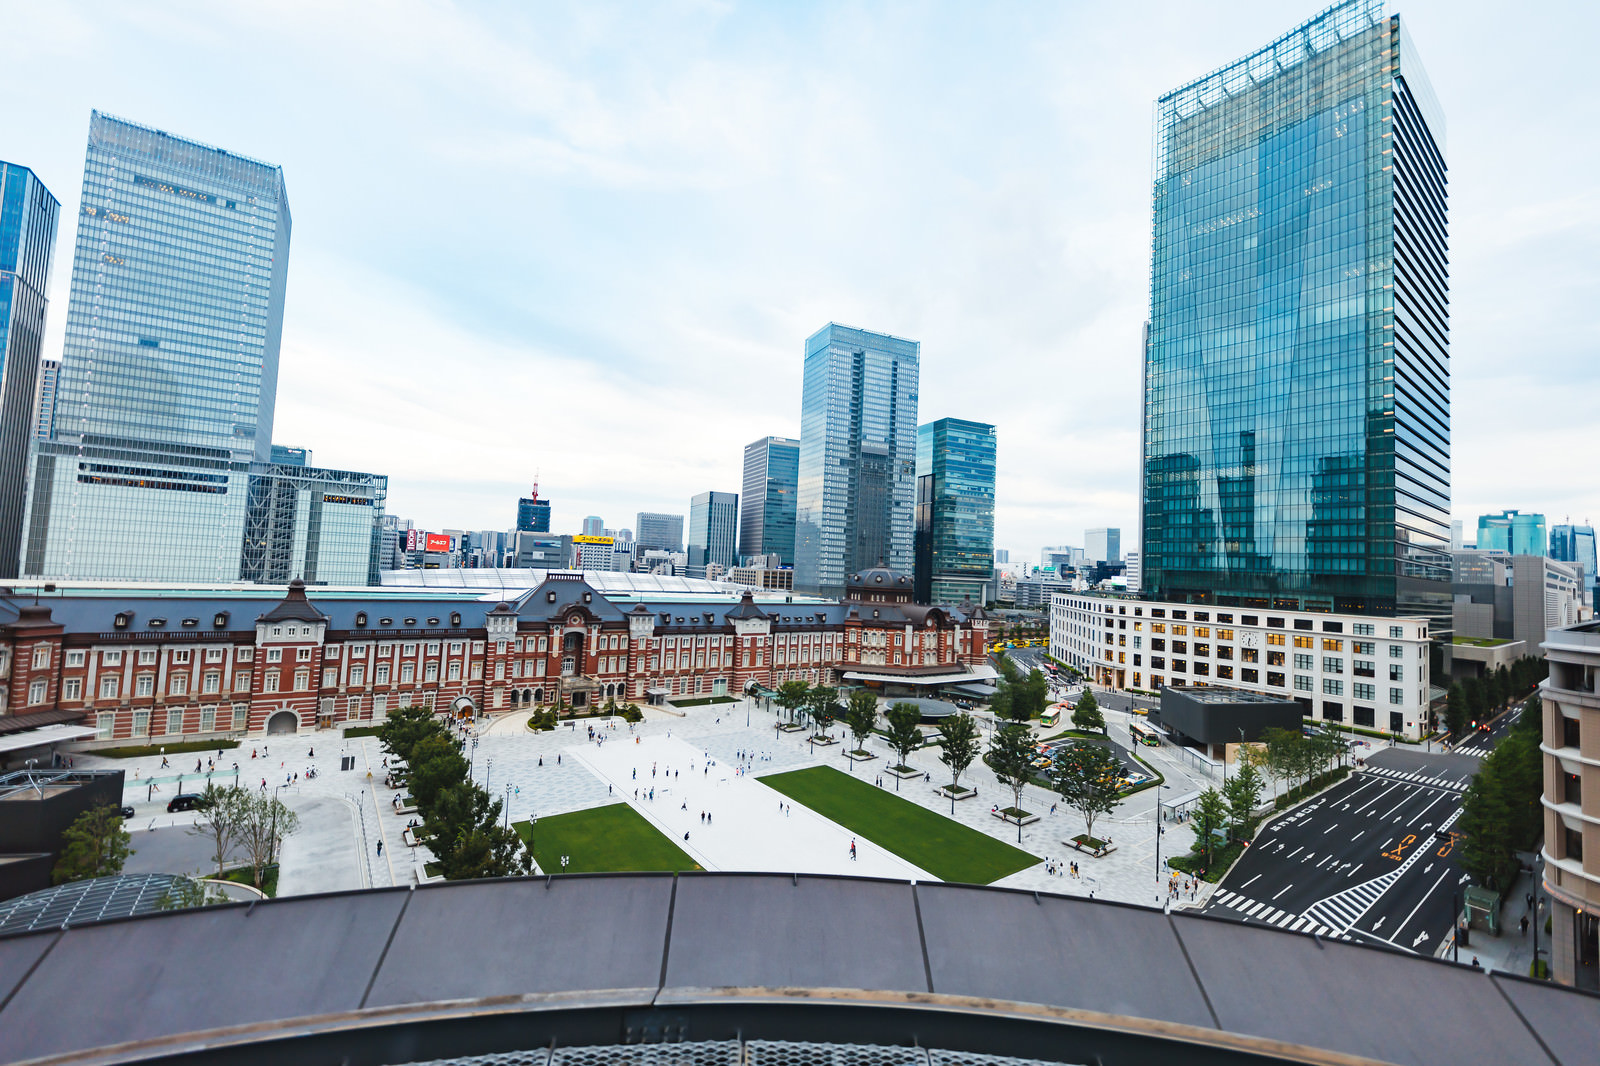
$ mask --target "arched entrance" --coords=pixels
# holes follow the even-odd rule
[[[294,712],[288,711],[281,711],[272,715],[267,721],[267,731],[268,735],[294,734],[298,732],[298,719]]]

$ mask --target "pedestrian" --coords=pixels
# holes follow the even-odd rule
[[[379,839],[377,846],[377,853],[380,857],[383,854],[384,844],[383,840]]]
[[[1529,919],[1527,915],[1524,915],[1520,920],[1520,933],[1525,939],[1529,923]]]
[[[689,831],[685,831],[683,839],[687,842],[690,836]]]
[[[314,758],[314,746],[308,750],[308,758]]]
[[[857,858],[857,848],[855,839],[853,837],[852,839],[849,850],[850,858],[854,862]]]
[[[543,766],[542,755],[541,755],[538,760],[538,766],[541,767]]]
[[[1525,895],[1525,900],[1528,911],[1531,912],[1534,905],[1534,894],[1530,892]]]
[[[1472,967],[1478,969],[1482,969],[1481,964],[1477,956],[1473,956],[1471,963]]]

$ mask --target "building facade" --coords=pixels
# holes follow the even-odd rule
[[[537,483],[529,497],[519,498],[516,524],[515,528],[517,532],[548,533],[550,529],[550,501],[539,497]]]
[[[1600,576],[1597,572],[1597,555],[1594,528],[1588,525],[1558,524],[1551,528],[1548,554],[1553,559],[1579,565],[1582,569],[1583,582],[1592,608],[1596,606],[1595,591],[1600,584]]]
[[[1142,580],[1141,557],[1139,551],[1129,551],[1124,554],[1125,572],[1125,590],[1131,594],[1139,594],[1142,590]]]
[[[38,383],[35,402],[35,426],[34,435],[37,440],[48,440],[53,431],[55,408],[59,375],[60,361],[53,359],[42,359],[39,364]]]
[[[1099,528],[1085,530],[1085,541],[1084,558],[1090,562],[1122,562],[1120,528]]]
[[[1313,611],[1427,618],[1442,662],[1450,630],[1448,272],[1443,118],[1404,24],[1383,16],[1381,0],[1345,0],[1253,53],[1159,98],[1157,112],[1151,305],[1144,363],[1142,589],[1155,599],[1255,612]]]
[[[1454,557],[1455,572],[1453,613],[1456,636],[1522,642],[1528,650],[1536,648],[1545,640],[1546,631],[1587,620],[1592,614],[1587,593],[1580,579],[1580,567],[1541,555],[1505,555],[1498,552],[1464,551]]]
[[[1544,769],[1542,802],[1544,807],[1543,888],[1550,902],[1550,970],[1555,981],[1600,991],[1600,701],[1595,682],[1600,673],[1600,623],[1591,621],[1549,632],[1543,646],[1550,676],[1542,683],[1543,729],[1541,741]]]
[[[919,603],[974,601],[981,604],[993,599],[994,527],[997,439],[994,425],[949,418],[919,426],[916,457],[917,495],[914,538],[915,595]]]
[[[806,340],[803,377],[795,558],[797,590],[830,597],[841,596],[847,574],[884,563],[903,574],[914,570],[915,470],[920,343],[831,323]]]
[[[250,477],[247,516],[239,575],[241,581],[283,585],[298,577],[309,585],[378,585],[388,478],[384,476],[290,464],[255,466]]]
[[[218,582],[237,579],[246,521],[252,463],[269,463],[291,219],[281,168],[95,112],[91,117],[53,437],[36,445],[22,564],[26,575],[72,578]]]
[[[1483,515],[1478,518],[1476,548],[1480,551],[1498,550],[1513,555],[1545,555],[1547,549],[1546,520],[1543,514],[1522,513],[1515,510],[1508,510],[1496,515]]]
[[[743,508],[740,518],[738,555],[741,560],[763,555],[778,555],[782,567],[794,566],[795,519],[798,484],[799,440],[769,436],[745,446],[743,472]]]
[[[636,515],[635,543],[638,551],[656,550],[671,553],[682,552],[684,543],[684,516],[675,514],[641,512]]]
[[[0,160],[0,579],[18,576],[26,500],[30,440],[37,433],[40,391],[43,387],[52,401],[55,393],[53,372],[45,382],[40,353],[48,308],[48,291],[60,204],[30,169]]]
[[[485,712],[539,704],[579,708],[609,699],[643,701],[677,696],[737,693],[794,679],[839,685],[854,672],[861,683],[921,686],[994,676],[984,662],[988,622],[980,607],[919,607],[895,600],[883,590],[900,582],[908,600],[910,578],[872,570],[855,576],[853,598],[840,603],[755,603],[750,592],[703,598],[607,597],[574,572],[552,572],[536,587],[504,602],[471,595],[423,596],[416,590],[320,596],[294,581],[280,601],[232,588],[178,595],[126,592],[53,598],[37,607],[30,597],[0,597],[0,714],[84,720],[106,741],[193,738],[245,733],[272,733],[382,719],[388,710],[413,704],[444,710],[468,704]]]
[[[702,568],[716,565],[724,574],[737,562],[737,542],[739,531],[739,495],[732,493],[706,491],[691,498],[687,542],[688,565],[692,577]]]
[[[1298,700],[1306,718],[1419,739],[1431,729],[1429,696],[1431,632],[1429,620],[1215,607],[1087,594],[1062,594],[1052,598],[1050,634],[1051,656],[1085,673],[1099,685],[1152,692],[1166,687],[1220,685]]]

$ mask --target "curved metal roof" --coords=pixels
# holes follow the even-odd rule
[[[207,908],[0,939],[0,1059],[76,1062],[401,1062],[542,1048],[707,1040],[816,1040],[988,1052],[1065,1062],[1306,1063],[1590,1063],[1600,1023],[1600,997],[1410,955],[1191,915],[1013,890],[799,875],[697,873],[682,875],[588,875],[475,882],[306,897]]]

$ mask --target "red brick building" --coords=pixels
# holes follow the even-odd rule
[[[606,597],[576,572],[550,572],[540,586],[503,603],[461,596],[420,598],[403,589],[311,599],[299,581],[265,611],[258,596],[237,589],[190,595],[128,593],[54,598],[47,605],[0,597],[0,734],[42,724],[76,720],[96,728],[98,740],[119,741],[279,732],[379,719],[391,708],[412,704],[489,713],[530,706],[579,708],[611,700],[643,702],[682,696],[734,694],[795,679],[832,684],[862,683],[922,691],[994,676],[985,663],[988,621],[982,608],[914,605],[909,577],[879,568],[852,575],[844,602],[756,602],[753,597]]]

